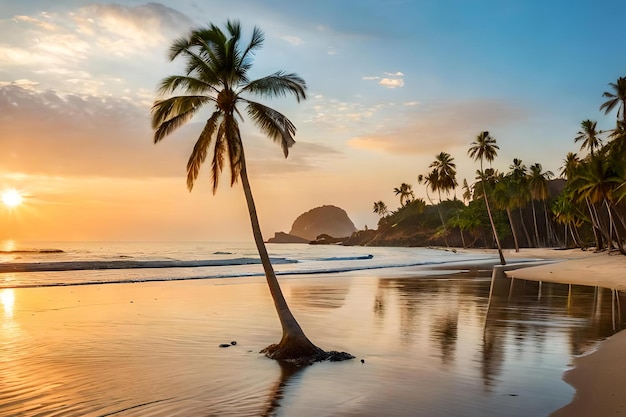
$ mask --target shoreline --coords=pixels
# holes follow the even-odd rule
[[[564,372],[563,380],[575,389],[574,397],[570,403],[551,413],[549,417],[568,417],[607,416],[626,411],[626,399],[621,395],[626,378],[626,363],[622,360],[626,349],[626,332],[621,331],[601,342],[596,350],[575,358],[571,368]],[[532,249],[522,249],[517,253],[513,251],[503,251],[508,264],[514,264],[516,259],[525,259],[534,258],[554,262],[537,266],[524,267],[504,272],[508,278],[600,287],[622,291],[626,291],[626,279],[623,274],[626,267],[626,257],[620,254],[610,255],[606,252],[595,253],[578,249],[559,250],[553,249]],[[465,251],[472,253],[498,253],[494,250],[472,249]]]

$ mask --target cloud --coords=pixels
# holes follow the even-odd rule
[[[0,30],[3,34],[3,39],[0,43],[0,63],[5,79],[23,78],[25,73],[30,78],[46,84],[45,88],[53,87],[57,91],[70,91],[88,94],[118,93],[125,85],[130,85],[137,73],[136,67],[154,68],[157,62],[164,61],[166,48],[170,41],[192,25],[192,21],[180,12],[157,3],[150,3],[133,7],[116,4],[93,4],[63,13],[41,13],[31,16],[17,16],[12,19],[0,20]],[[154,54],[156,48],[164,50],[161,56]]]
[[[394,88],[403,87],[404,83],[403,79],[394,79],[384,78],[380,80],[379,84],[385,87],[390,88]]]
[[[0,156],[0,167],[7,171],[31,174],[60,175],[127,176],[157,176],[184,175],[183,148],[177,143],[154,146],[151,139],[152,133],[149,124],[149,109],[139,106],[133,100],[96,96],[61,95],[51,90],[39,91],[14,84],[0,86],[0,134],[2,138],[3,152]]]
[[[368,81],[375,80],[379,80],[378,84],[384,87],[389,88],[399,88],[404,86],[404,81],[402,77],[405,75],[400,71],[393,73],[385,72],[384,74],[388,77],[372,76],[363,76],[362,79]],[[388,78],[392,76],[394,78]]]
[[[427,155],[446,149],[457,147],[467,147],[474,137],[482,130],[496,131],[496,128],[519,122],[527,119],[528,114],[525,110],[497,100],[479,100],[458,102],[435,106],[425,109],[418,107],[403,107],[407,112],[402,118],[412,121],[406,125],[372,134],[354,137],[348,143],[351,147],[393,154],[406,154]]]
[[[290,43],[295,46],[299,46],[304,44],[304,41],[300,38],[296,36],[285,35],[287,36],[283,36],[282,39]]]
[[[127,177],[184,177],[187,158],[202,128],[202,123],[193,122],[184,126],[156,146],[152,142],[149,108],[129,99],[69,94],[62,95],[52,90],[38,91],[29,83],[23,82],[24,87],[15,83],[0,85],[0,136],[2,140],[3,151],[0,155],[0,171],[36,175],[60,176]],[[255,174],[263,176],[310,171],[316,168],[318,162],[341,156],[340,152],[328,146],[299,139],[290,152],[289,158],[285,161],[281,148],[259,132],[253,124],[244,124],[242,133],[250,166],[254,168]],[[208,162],[201,175],[208,175]]]

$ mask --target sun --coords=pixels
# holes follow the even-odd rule
[[[10,208],[14,208],[22,204],[23,200],[23,195],[18,191],[14,189],[10,189],[3,192],[0,196],[2,203],[6,206]]]

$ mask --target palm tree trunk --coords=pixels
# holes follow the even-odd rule
[[[596,251],[601,251],[603,248],[603,244],[602,239],[599,233],[600,228],[597,223],[597,219],[595,211],[588,197],[585,197],[585,201],[586,201],[590,216],[592,224],[592,229],[596,243]]]
[[[440,190],[438,194],[439,196],[439,203],[437,206],[438,211],[441,222],[442,223],[444,240],[445,243],[447,248],[449,248],[449,245],[447,239],[446,232],[446,228],[444,220],[442,215],[441,208],[441,195]]]
[[[530,236],[530,235],[524,221],[522,209],[521,204],[518,208],[520,220],[526,239],[528,247],[533,247],[532,242]]]
[[[496,226],[493,221],[493,217],[491,214],[491,208],[489,208],[489,201],[487,198],[487,188],[486,190],[484,181],[483,180],[483,192],[485,196],[485,204],[487,207],[487,213],[489,216],[489,220],[491,223],[491,231],[493,232],[493,236],[496,240],[496,244],[498,247],[498,254],[500,257],[500,264],[506,265],[506,261],[502,252],[502,246],[500,246],[500,238],[498,238],[498,233],[496,230]]]
[[[511,213],[510,208],[507,207],[506,210],[509,221],[514,239],[515,249],[516,252],[519,252],[519,244],[516,230],[513,221]]]
[[[618,225],[614,222],[612,210],[613,206],[611,202],[606,198],[605,197],[605,201],[607,208],[611,224],[612,224],[615,231],[616,237],[616,241],[618,248],[619,252],[623,255],[626,255],[626,252],[623,246],[623,244],[620,232],[619,233]]]
[[[533,216],[534,225],[535,237],[535,247],[539,247],[540,245],[540,241],[537,223],[535,206],[534,204],[534,200],[531,200]]]
[[[241,170],[240,175],[250,217],[253,234],[265,274],[267,283],[282,327],[283,333],[281,340],[277,345],[272,345],[261,351],[271,358],[281,360],[296,359],[323,354],[322,350],[313,344],[306,336],[290,310],[284,297],[269,257],[262,235],[247,173],[245,160],[242,154]]]

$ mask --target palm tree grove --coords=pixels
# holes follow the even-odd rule
[[[626,77],[620,77],[615,83],[611,82],[607,91],[602,94],[605,100],[598,109],[606,115],[616,112],[615,128],[608,130],[599,130],[597,121],[589,119],[581,121],[579,131],[572,134],[572,145],[580,148],[565,155],[557,177],[538,162],[527,163],[515,157],[506,172],[500,172],[490,166],[497,157],[499,149],[496,138],[487,131],[478,132],[474,138],[468,138],[468,155],[478,166],[475,179],[462,178],[462,200],[457,199],[456,192],[459,182],[456,176],[455,158],[446,152],[439,153],[428,167],[429,173],[417,175],[417,184],[424,185],[428,204],[420,198],[415,198],[410,182],[393,189],[396,196],[400,196],[400,205],[395,211],[388,208],[382,200],[375,203],[373,211],[381,216],[377,230],[371,230],[362,243],[370,245],[387,244],[414,246],[440,245],[462,247],[482,247],[498,249],[501,263],[505,264],[502,248],[510,248],[519,251],[520,247],[580,248],[584,250],[605,251],[609,254],[625,254],[626,220]]]

